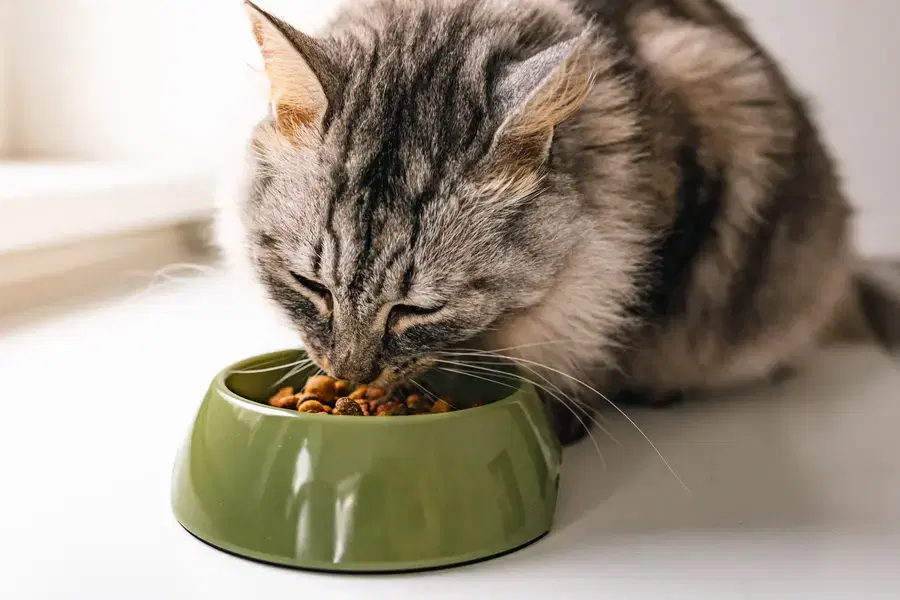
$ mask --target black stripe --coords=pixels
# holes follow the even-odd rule
[[[376,277],[372,283],[373,289],[379,289],[383,288],[388,275],[403,255],[408,251],[408,244],[402,244],[393,250],[386,261],[384,266]]]
[[[312,258],[312,269],[316,279],[320,279],[321,255],[323,250],[322,239],[319,237],[313,247]]]
[[[351,147],[353,128],[359,121],[370,95],[364,91],[369,89],[379,58],[379,46],[377,42],[368,56],[368,61],[364,75],[358,82],[355,89],[347,91],[347,96],[353,98],[353,102],[348,103],[347,109],[348,113],[344,119],[345,125],[339,148],[340,155],[344,158],[332,170],[331,175],[333,183],[333,190],[327,206],[325,229],[332,241],[333,246],[332,265],[332,278],[336,285],[340,286],[342,282],[340,274],[341,249],[337,233],[333,225],[334,215],[337,203],[341,202],[347,194],[349,186],[349,176],[346,159]],[[357,51],[364,54],[366,50],[360,46]]]
[[[637,313],[658,323],[684,313],[686,309],[686,293],[689,286],[694,262],[704,247],[715,239],[714,223],[721,207],[724,190],[724,183],[721,171],[714,174],[707,173],[699,163],[694,144],[684,143],[679,154],[678,162],[681,172],[681,180],[677,195],[677,212],[674,221],[658,242],[654,251],[654,259],[648,274],[648,285],[637,309]]]
[[[759,224],[755,230],[745,236],[746,247],[740,270],[735,273],[731,281],[724,333],[732,343],[739,343],[758,332],[762,324],[759,312],[753,308],[758,294],[763,285],[772,261],[772,245],[779,227],[786,227],[786,231],[794,241],[804,240],[809,234],[809,224],[814,221],[812,214],[821,206],[803,189],[793,189],[797,182],[806,181],[811,175],[806,169],[808,162],[802,159],[793,167],[787,180],[779,181],[768,202],[758,210]],[[797,130],[788,155],[766,157],[776,164],[789,164],[789,156],[801,156],[804,142],[812,135],[811,125],[807,119],[801,117],[796,124]],[[764,187],[772,183],[760,180],[757,185]],[[803,114],[799,107],[795,107],[797,114]]]
[[[267,233],[262,232],[257,234],[256,239],[258,245],[267,250],[271,250],[275,249],[278,245],[278,240],[273,236]]]
[[[401,296],[406,297],[409,293],[414,279],[416,274],[416,271],[414,262],[411,262],[407,267],[405,271],[402,279],[401,288]]]
[[[326,216],[324,228],[332,247],[331,277],[335,285],[341,286],[341,280],[339,268],[341,257],[341,248],[337,233],[334,227],[334,217],[336,206],[340,199],[344,194],[347,187],[347,176],[346,169],[343,165],[339,165],[332,169],[331,175],[333,183],[333,194],[329,197],[326,212]]]

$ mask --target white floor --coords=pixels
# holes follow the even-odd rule
[[[0,598],[174,599],[181,598],[457,598],[636,598],[900,598],[900,366],[872,350],[832,351],[811,371],[781,387],[662,411],[639,411],[632,414],[692,491],[686,492],[637,433],[619,418],[611,426],[622,447],[597,435],[606,467],[589,441],[567,452],[557,527],[547,539],[517,554],[473,567],[415,576],[366,578],[317,575],[262,566],[216,552],[187,535],[172,518],[168,503],[170,469],[176,451],[211,376],[229,361],[291,343],[293,338],[268,321],[225,278],[212,277],[33,321],[20,321],[0,333],[0,546]]]

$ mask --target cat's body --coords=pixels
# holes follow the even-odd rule
[[[414,374],[438,360],[460,362],[459,348],[501,349],[563,390],[600,403],[576,378],[612,396],[628,392],[651,401],[684,391],[768,378],[834,335],[859,335],[865,328],[863,305],[884,319],[893,301],[870,285],[862,302],[849,230],[851,213],[834,166],[802,101],[737,18],[716,0],[607,0],[502,2],[498,0],[390,0],[351,6],[317,41],[250,7],[257,39],[263,48],[273,89],[273,113],[254,133],[253,158],[238,214],[246,246],[240,250],[272,297],[286,309],[319,364],[340,376],[385,381]]]

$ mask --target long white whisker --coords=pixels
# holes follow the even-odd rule
[[[296,366],[283,376],[270,386],[273,388],[277,387],[292,377],[303,371],[305,369],[309,367],[312,361],[304,364],[300,364]],[[316,374],[317,375],[323,371],[319,368]]]
[[[603,470],[607,471],[607,464],[604,458],[597,442],[587,425],[576,412],[569,408],[575,418],[581,423],[595,448],[602,465]],[[514,389],[519,389],[518,386],[514,386],[495,380],[464,371],[443,367],[437,367],[444,371],[472,377]],[[540,385],[523,378],[524,380],[529,382],[537,387],[541,387]],[[560,400],[562,405],[568,407],[565,403]],[[548,393],[553,393],[548,391]]]
[[[438,397],[427,389],[421,384],[417,381],[413,379],[410,379],[411,384],[412,383],[424,393],[435,401],[439,399]]]
[[[439,363],[455,365],[459,367],[464,367],[473,368],[478,370],[525,381],[542,389],[553,397],[574,414],[573,408],[565,401],[566,399],[573,405],[580,410],[583,416],[588,419],[595,425],[617,445],[622,446],[613,434],[609,431],[599,422],[594,417],[586,408],[582,406],[548,379],[533,369],[525,365],[520,365],[520,367],[527,369],[547,383],[553,390],[519,374],[515,374],[496,369],[492,369],[478,365],[465,362],[455,361],[449,361],[438,359]],[[502,363],[508,365],[509,361]]]
[[[308,359],[285,364],[281,364],[274,366],[265,368],[241,370],[230,371],[229,374],[252,374],[269,372],[287,368],[291,368],[300,365],[304,366],[311,363],[312,361]]]
[[[612,434],[601,425],[600,420],[609,421],[605,417],[586,402],[580,400],[567,394],[546,377],[542,375],[536,370],[524,364],[518,363],[517,367],[526,369],[540,378],[555,389],[561,394],[565,395],[567,399],[580,409],[583,414],[588,417],[605,433],[618,445],[623,446]],[[491,360],[476,360],[466,359],[465,364],[474,366],[477,365],[481,366],[485,365],[494,366],[509,366],[511,362],[508,357],[499,355]]]
[[[604,400],[628,421],[648,443],[670,472],[685,490],[690,492],[690,489],[678,475],[657,447],[631,417],[603,394],[591,386],[577,378],[559,370],[537,362],[513,356],[507,356],[510,360],[529,364],[546,369],[583,386],[596,394]],[[449,352],[442,353],[451,355],[456,354]],[[473,355],[482,354],[479,352],[474,352]]]
[[[516,350],[526,348],[567,343],[590,344],[597,344],[597,340],[579,339],[572,338],[570,339],[563,339],[549,340],[538,342],[534,342],[511,346],[496,349],[484,350],[487,352],[499,352]],[[459,348],[459,350],[468,351],[466,350],[480,351],[476,349]]]

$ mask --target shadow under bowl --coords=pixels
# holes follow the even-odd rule
[[[349,572],[399,572],[454,566],[505,554],[538,539],[549,531],[556,505],[561,449],[550,427],[545,409],[531,384],[501,384],[434,373],[423,376],[427,386],[454,399],[473,398],[490,402],[483,406],[442,414],[387,417],[353,417],[303,413],[265,405],[281,375],[306,354],[295,350],[256,356],[226,368],[213,380],[175,464],[171,500],[176,519],[194,536],[222,550],[259,561],[314,570]],[[284,384],[300,389],[311,371],[298,373]]]

